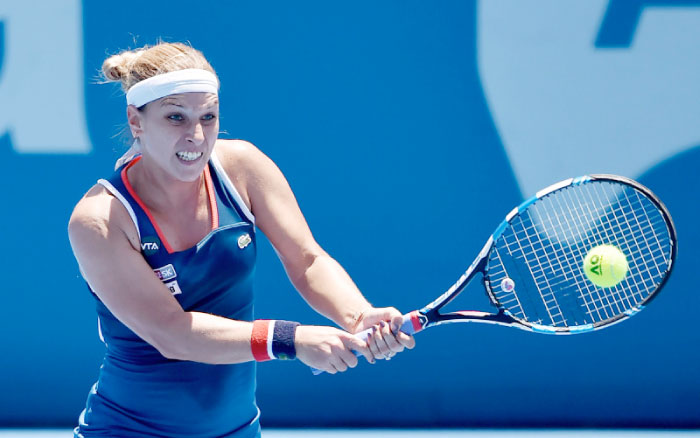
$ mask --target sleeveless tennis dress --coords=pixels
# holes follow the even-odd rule
[[[111,436],[122,437],[223,437],[244,438],[260,436],[259,413],[255,399],[256,366],[254,362],[229,365],[216,365],[168,359],[115,318],[91,289],[96,299],[100,336],[107,348],[97,381],[89,393],[85,409],[74,432],[75,437]],[[110,179],[98,181],[123,204],[133,219],[139,234],[143,257],[185,310],[205,312],[239,320],[253,321],[253,277],[256,253],[254,219],[213,153],[204,173],[212,218],[212,231],[195,246],[185,250],[174,252],[162,234],[147,208],[134,191],[125,174],[140,156],[119,168]]]

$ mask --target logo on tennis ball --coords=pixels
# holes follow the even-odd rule
[[[588,251],[583,264],[584,271],[588,279],[597,286],[605,288],[614,286],[621,282],[627,274],[628,270],[628,263],[625,255],[615,246],[606,244],[597,246]]]

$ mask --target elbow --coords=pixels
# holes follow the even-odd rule
[[[171,360],[191,360],[189,353],[191,350],[187,345],[188,336],[186,336],[184,330],[188,330],[187,325],[188,316],[186,312],[178,312],[178,315],[172,315],[165,324],[158,324],[158,329],[151,333],[147,341],[164,357]]]
[[[169,349],[161,347],[156,347],[156,348],[161,355],[167,359],[172,360],[176,360],[183,361],[188,359],[174,349]]]
[[[186,361],[187,360],[193,360],[187,353],[187,349],[184,347],[182,342],[179,343],[169,339],[165,340],[161,339],[156,341],[152,341],[151,344],[161,355],[167,359],[172,360]]]
[[[308,252],[296,259],[286,260],[282,260],[290,280],[298,290],[303,290],[305,285],[310,281],[310,273],[314,271],[314,267],[318,266],[320,261],[326,258],[330,258],[330,256],[322,250],[318,251]]]

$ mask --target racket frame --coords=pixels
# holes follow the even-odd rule
[[[466,322],[482,322],[510,326],[539,333],[552,334],[574,334],[592,331],[615,324],[639,312],[654,299],[669,279],[677,252],[677,237],[674,223],[667,208],[653,192],[634,180],[620,176],[607,174],[593,174],[574,178],[570,178],[548,186],[510,211],[489,238],[479,254],[462,276],[443,294],[431,303],[419,310],[411,312],[405,316],[401,331],[412,334],[432,326],[449,323]],[[512,220],[537,201],[554,192],[570,186],[576,186],[593,180],[608,181],[625,184],[643,193],[660,211],[668,228],[671,245],[671,250],[667,272],[655,289],[640,303],[631,309],[599,322],[575,326],[557,327],[533,323],[517,318],[501,306],[485,276],[485,272],[490,252],[494,244],[507,228]],[[492,313],[477,311],[459,311],[447,313],[440,313],[440,309],[456,298],[477,273],[484,275],[482,283],[492,304],[498,308],[498,313]]]

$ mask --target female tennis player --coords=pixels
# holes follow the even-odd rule
[[[111,177],[98,181],[77,204],[69,222],[69,239],[85,280],[96,301],[101,336],[107,347],[97,382],[91,390],[74,436],[260,437],[259,412],[255,399],[255,361],[297,358],[307,365],[333,374],[358,364],[353,349],[370,361],[389,358],[416,343],[398,330],[402,314],[395,308],[375,308],[369,304],[340,265],[316,243],[281,171],[262,153],[247,141],[219,139],[218,76],[200,52],[184,44],[163,43],[109,57],[102,66],[106,80],[120,82],[126,92],[128,125],[135,141]],[[313,308],[342,327],[300,325],[290,321],[254,320],[252,282],[256,250],[255,227],[259,228],[275,247],[292,283]],[[375,327],[367,342],[357,339],[351,333]]]

